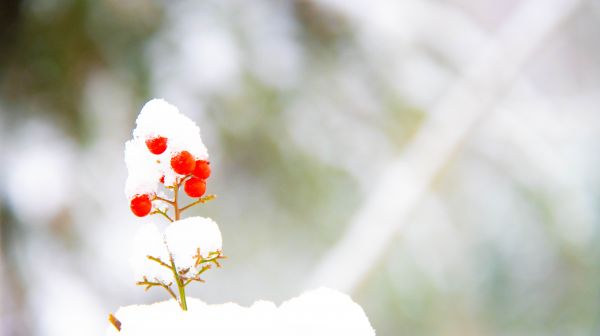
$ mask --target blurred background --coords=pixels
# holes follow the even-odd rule
[[[0,3],[0,335],[103,335],[109,314],[123,305],[149,303],[169,298],[163,290],[137,288],[128,259],[133,233],[149,219],[132,216],[123,191],[126,174],[122,153],[143,103],[154,97],[165,98],[198,123],[211,157],[213,173],[207,188],[219,198],[192,211],[217,220],[224,235],[225,267],[206,274],[207,283],[191,287],[189,294],[211,303],[233,301],[247,306],[259,298],[281,302],[311,288],[326,285],[346,292],[363,307],[379,335],[600,335],[600,249],[599,245],[600,199],[600,2],[593,0],[426,0],[253,0],[155,1],[81,0],[8,0]]]

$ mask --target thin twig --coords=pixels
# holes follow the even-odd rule
[[[190,175],[187,175],[182,178],[179,182],[179,185],[181,185],[188,179],[192,177],[191,173]]]
[[[215,196],[217,195],[211,194],[198,199],[198,200],[191,203],[180,209],[178,210],[181,212],[197,204],[201,203],[205,203],[209,201],[213,200],[217,197]]]
[[[154,198],[154,200],[158,200],[162,201],[171,205],[174,205],[175,203],[173,201],[163,198],[159,196],[155,195]]]
[[[197,250],[197,254],[192,257],[196,258],[195,265],[196,267],[202,264],[206,264],[192,277],[183,279],[184,281],[183,285],[186,286],[193,281],[204,282],[204,280],[199,276],[207,270],[212,268],[212,264],[216,265],[219,269],[221,266],[218,260],[227,258],[221,254],[221,251],[211,252],[208,259],[204,259],[201,254],[199,247]]]
[[[196,267],[199,266],[202,262],[203,258],[200,251],[200,249],[198,246],[197,250],[197,254],[192,257],[196,259],[195,262],[194,266]]]
[[[217,259],[225,259],[226,257],[222,255],[220,250],[212,252],[210,252],[208,256],[210,258],[206,259],[205,260],[201,254],[200,249],[201,248],[197,248],[197,254],[192,257],[196,259],[195,264],[196,267],[203,263],[209,262],[213,262],[219,267],[221,266],[220,265],[217,261]]]
[[[163,216],[171,222],[175,222],[174,221],[166,212],[159,209],[157,209],[149,214],[159,214]]]
[[[185,286],[186,286],[193,281],[204,282],[204,280],[200,278],[200,275],[206,271],[206,270],[211,269],[211,266],[213,266],[209,264],[203,266],[200,271],[197,272],[197,274],[190,278],[187,278],[183,284],[185,288]]]
[[[167,285],[159,281],[155,282],[148,281],[148,279],[144,276],[143,281],[140,281],[136,283],[136,285],[145,286],[145,291],[147,291],[151,288],[155,286],[158,286],[164,288],[177,302],[177,298],[175,294],[170,287],[172,284],[171,282]]]
[[[165,263],[159,258],[148,255],[147,258],[160,264],[160,265],[165,267],[169,269],[170,270],[172,269],[171,266]]]

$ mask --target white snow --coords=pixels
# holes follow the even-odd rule
[[[232,303],[209,305],[197,299],[188,298],[188,311],[183,312],[173,299],[149,305],[133,305],[120,308],[114,316],[122,323],[120,332],[110,324],[107,328],[106,336],[129,336],[204,335],[227,336],[231,335],[290,336],[332,336],[336,335],[353,336],[374,336],[375,332],[361,307],[348,296],[332,289],[322,288],[306,292],[300,296],[285,302],[279,307],[268,301],[258,301],[248,308]]]
[[[294,335],[343,335],[347,336],[356,335],[376,335],[369,322],[367,317],[362,308],[347,295],[331,289],[323,288],[306,292],[300,296],[283,303],[279,309],[279,317],[283,326],[281,334]]]
[[[156,162],[156,158],[148,150],[144,142],[137,139],[126,141],[125,148],[125,161],[128,172],[128,176],[126,181],[125,190],[126,197],[131,200],[135,195],[148,194],[155,194],[158,187],[158,182],[162,174],[160,168]]]
[[[132,255],[130,259],[133,268],[136,281],[141,281],[144,277],[153,282],[158,281],[167,284],[175,281],[172,272],[167,268],[148,258],[150,256],[158,258],[167,264],[170,262],[169,254],[164,242],[164,236],[159,230],[155,224],[151,223],[144,223],[137,232],[134,238]]]
[[[144,105],[136,121],[137,126],[133,133],[134,138],[139,139],[146,140],[153,137],[162,136],[168,139],[168,146],[167,151],[171,154],[185,150],[189,151],[197,160],[204,160],[208,159],[207,149],[201,139],[199,126],[186,116],[180,113],[176,107],[161,99],[152,99]]]
[[[165,231],[165,241],[178,269],[179,270],[187,268],[193,269],[196,259],[195,257],[199,250],[202,257],[207,258],[211,252],[216,252],[221,250],[222,246],[222,240],[221,233],[217,224],[211,218],[197,217],[190,217],[188,218],[176,221],[169,225]]]
[[[160,258],[164,263],[169,264],[171,255],[178,270],[190,269],[192,273],[186,275],[193,276],[193,271],[199,269],[195,267],[196,256],[199,249],[204,258],[208,257],[210,253],[220,251],[222,247],[222,237],[218,226],[211,218],[197,217],[191,217],[171,223],[163,233],[152,223],[146,223],[139,229],[134,238],[133,249],[131,260],[137,282],[143,280],[144,276],[150,281],[158,280],[166,284],[175,281],[170,270],[156,262],[147,258],[149,256]]]
[[[153,99],[146,103],[142,109],[136,121],[136,127],[133,131],[133,139],[126,143],[125,160],[128,171],[128,176],[125,189],[126,197],[130,199],[137,194],[154,193],[158,190],[160,176],[165,176],[165,185],[173,185],[177,177],[182,177],[173,171],[170,165],[170,158],[177,153],[185,150],[189,152],[198,160],[208,160],[208,152],[201,138],[200,130],[196,123],[181,113],[176,107],[161,99]],[[167,148],[165,152],[157,156],[149,152],[145,141],[156,136],[161,136],[167,138]]]

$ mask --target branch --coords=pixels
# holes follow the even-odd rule
[[[212,200],[216,199],[216,195],[212,194],[211,194],[198,199],[198,200],[191,203],[184,207],[179,210],[181,212],[191,207],[200,203],[205,203]]]
[[[159,258],[148,255],[147,258],[160,264],[160,265],[165,267],[169,269],[170,270],[172,270],[172,267],[169,265],[165,263]]]
[[[171,289],[170,287],[172,284],[171,282],[167,285],[159,281],[154,282],[148,281],[147,277],[145,275],[143,279],[143,281],[136,282],[136,285],[145,286],[146,286],[144,290],[147,291],[151,288],[157,286],[164,288],[177,302],[177,298],[175,294]]]
[[[196,267],[203,263],[212,262],[218,267],[220,267],[220,265],[217,260],[220,259],[224,259],[227,257],[222,255],[222,251],[218,250],[219,251],[210,252],[207,259],[204,259],[200,252],[200,248],[197,248],[197,254],[192,257],[196,259],[195,264]]]
[[[212,264],[216,265],[219,269],[221,266],[218,260],[227,258],[221,254],[221,251],[212,252],[209,254],[209,258],[205,259],[202,256],[198,247],[197,254],[192,257],[196,258],[195,265],[197,267],[202,264],[206,264],[192,277],[184,279],[184,286],[186,286],[193,281],[204,282],[204,280],[200,278],[200,275],[206,271],[212,268]]]
[[[154,199],[152,200],[158,200],[162,201],[171,205],[174,205],[175,203],[173,201],[163,198],[159,196],[155,195]]]
[[[188,179],[190,179],[193,175],[190,174],[185,176],[179,181],[179,185],[185,184],[183,183]]]
[[[163,216],[171,222],[175,221],[166,213],[166,209],[165,211],[159,210],[161,209],[157,209],[149,214],[151,214],[151,215],[155,214],[159,214]]]
[[[196,273],[193,277],[185,279],[185,281],[183,285],[186,286],[193,281],[202,282],[203,284],[204,280],[200,278],[200,275],[206,271],[210,269],[211,269],[212,265],[211,264],[207,264],[202,267],[201,270]]]

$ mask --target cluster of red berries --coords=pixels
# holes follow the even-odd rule
[[[170,162],[171,168],[178,174],[186,176],[184,186],[184,190],[188,196],[195,198],[201,197],[206,192],[206,179],[211,175],[210,163],[205,160],[195,160],[192,154],[184,150],[172,156]],[[130,207],[134,214],[139,217],[143,217],[149,214],[152,208],[152,203],[151,194],[135,195],[131,200]],[[167,148],[167,138],[161,136],[157,136],[149,139],[145,142],[148,149],[152,154],[159,155],[164,153]],[[159,181],[164,184],[164,175]]]

